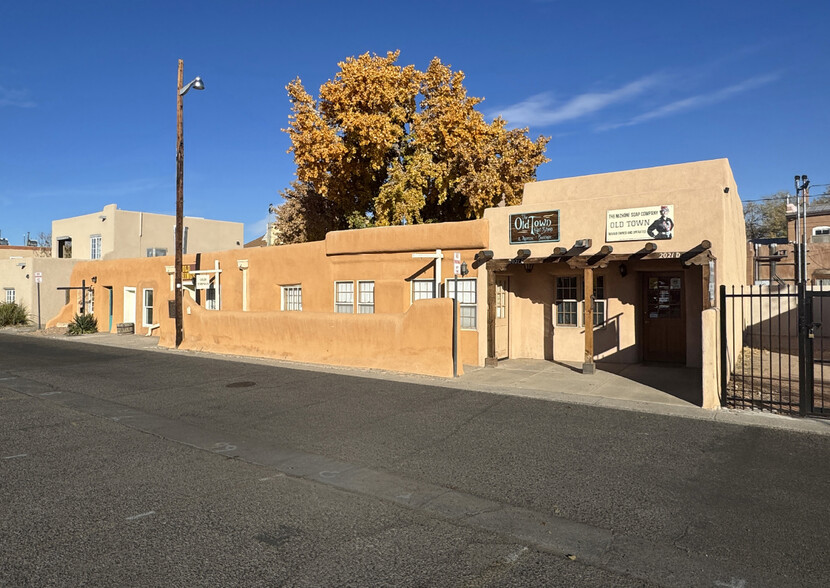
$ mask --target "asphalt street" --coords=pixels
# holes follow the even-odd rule
[[[830,586],[830,472],[830,436],[469,391],[173,353],[138,351],[0,333],[0,586],[22,585],[553,586]]]

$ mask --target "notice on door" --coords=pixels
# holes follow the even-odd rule
[[[606,242],[648,240],[661,240],[672,239],[675,227],[674,218],[674,205],[662,205],[648,207],[613,210],[607,211]]]

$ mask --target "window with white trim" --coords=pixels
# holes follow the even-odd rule
[[[434,292],[435,286],[435,281],[433,280],[417,279],[412,281],[412,302],[423,299],[431,299],[436,297]]]
[[[168,250],[165,248],[147,248],[147,257],[155,257],[166,256]]]
[[[101,235],[90,235],[90,259],[101,259]]]
[[[298,284],[296,285],[287,285],[281,287],[281,310],[286,311],[302,311],[302,286]]]
[[[477,301],[476,278],[457,279],[458,287],[459,319],[459,325],[461,329],[477,329]],[[455,298],[455,279],[450,279],[446,281],[446,289],[449,298]]]
[[[358,305],[357,310],[359,314],[369,314],[374,313],[374,281],[358,281]]]
[[[817,226],[812,229],[812,235],[830,235],[830,226]]]
[[[578,280],[576,276],[560,276],[556,278],[556,324],[562,326],[579,326],[578,313]]]
[[[153,317],[154,293],[153,289],[143,289],[142,319],[142,326],[147,327],[153,325]]]
[[[335,281],[335,313],[354,313],[354,282],[350,281]]]
[[[596,276],[595,278],[593,294],[593,325],[596,327],[603,326],[607,319],[607,300],[605,295],[604,280],[604,276]]]
[[[13,288],[5,288],[5,302],[8,303],[15,303],[16,299],[16,290]]]
[[[94,314],[94,304],[95,300],[94,289],[93,287],[89,287],[87,291],[86,300],[86,309],[85,309],[88,314]]]

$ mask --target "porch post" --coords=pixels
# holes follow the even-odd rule
[[[496,278],[494,268],[488,266],[487,271],[487,355],[485,362],[485,367],[495,367],[499,364],[496,355],[496,329],[495,325],[496,317]]]
[[[594,351],[593,312],[593,268],[585,267],[583,275],[584,296],[583,294],[584,306],[585,351],[582,369],[584,374],[595,374]]]

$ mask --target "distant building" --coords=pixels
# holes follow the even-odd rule
[[[175,254],[174,247],[175,217],[171,215],[119,210],[115,204],[109,204],[100,212],[59,220],[52,221],[52,256],[56,258],[70,258],[84,260],[171,256]],[[208,252],[241,248],[243,243],[243,223],[213,220],[194,217],[184,217],[184,253],[191,251]]]
[[[798,241],[798,232],[804,232],[794,209],[786,212],[787,224],[787,237],[775,239],[757,239],[749,241],[747,249],[749,277],[750,283],[771,284],[795,284],[795,272],[796,259],[794,243]],[[807,284],[830,286],[830,203],[807,204],[806,218]]]
[[[69,285],[74,261],[51,259],[43,248],[31,246],[4,246],[0,247],[0,303],[16,303],[25,307],[33,323],[37,323],[38,313],[38,290],[40,290],[40,311],[43,323],[61,310],[71,300],[66,292],[56,289]]]

